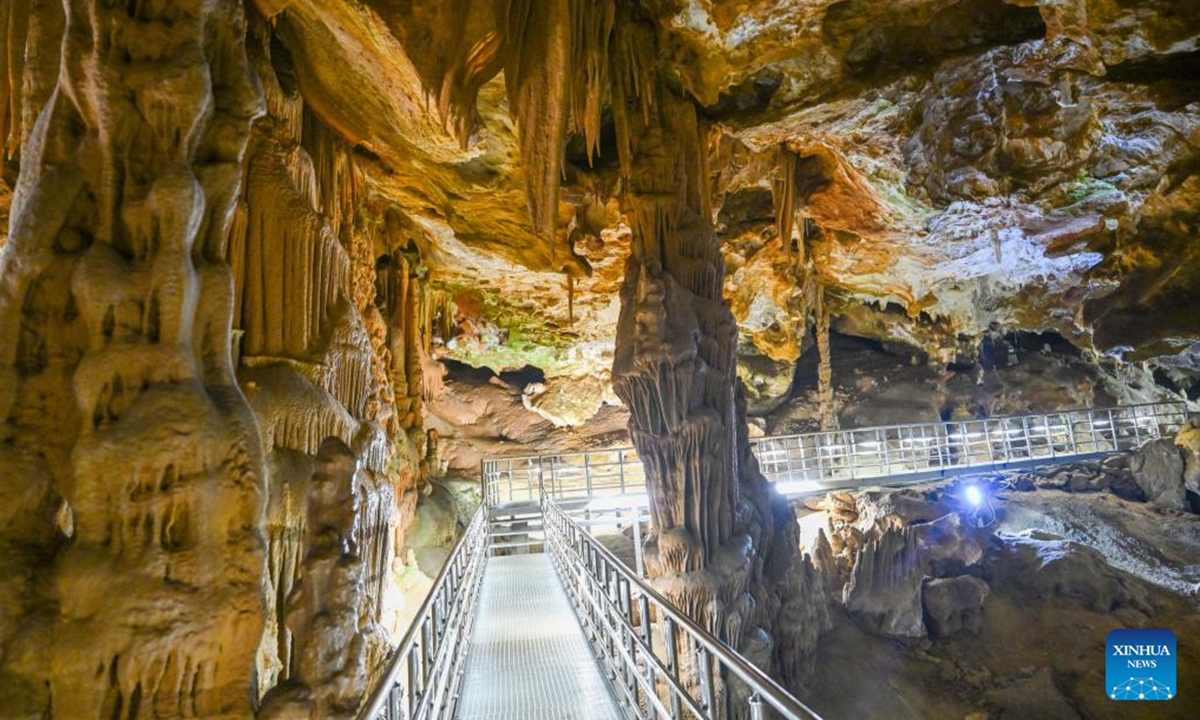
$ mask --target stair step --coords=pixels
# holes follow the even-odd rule
[[[545,540],[530,540],[532,541],[521,542],[499,543],[494,543],[490,544],[490,550],[497,550],[530,547],[540,547],[545,544]]]
[[[532,528],[524,530],[516,530],[505,532],[500,532],[492,531],[488,533],[489,537],[504,537],[528,535],[535,533],[541,534],[542,528]]]

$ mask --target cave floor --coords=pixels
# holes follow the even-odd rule
[[[489,558],[486,566],[474,630],[468,650],[466,669],[456,716],[457,720],[619,720],[623,719],[594,658],[568,598],[546,553]]]

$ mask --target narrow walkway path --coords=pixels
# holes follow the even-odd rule
[[[547,554],[540,553],[488,558],[485,570],[476,623],[468,651],[461,695],[456,712],[456,720],[623,720]]]

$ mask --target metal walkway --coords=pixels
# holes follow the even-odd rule
[[[367,720],[725,720],[732,717],[810,719],[817,715],[728,646],[680,613],[645,581],[640,554],[642,523],[647,520],[644,470],[632,448],[583,453],[486,459],[482,468],[484,500],[367,699],[359,717]],[[752,446],[763,472],[783,495],[796,496],[838,488],[901,483],[1023,466],[1062,463],[1135,449],[1144,443],[1176,432],[1188,418],[1184,403],[1163,403],[978,420],[871,428],[756,439]],[[632,530],[636,560],[630,568],[591,534],[597,526]]]
[[[478,614],[487,621],[478,623],[468,648],[465,675],[455,717],[459,720],[625,720],[618,709],[548,555],[541,553],[490,558],[485,569]]]

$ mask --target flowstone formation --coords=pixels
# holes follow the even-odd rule
[[[369,195],[364,167],[372,162],[318,118],[298,89],[294,59],[267,18],[235,2],[57,6],[7,2],[3,130],[7,169],[18,170],[0,271],[0,389],[1,434],[0,701],[16,717],[250,717],[270,688],[281,686],[273,706],[306,709],[314,718],[352,714],[402,622],[398,552],[415,507],[423,438],[421,357],[427,352],[433,317],[421,257],[392,202]],[[334,579],[318,560],[326,519],[316,490],[329,483],[329,463],[340,466],[353,565]]]
[[[273,689],[265,696],[260,718],[329,717],[356,713],[367,673],[364,633],[360,625],[359,598],[365,593],[363,565],[358,542],[360,538],[356,456],[343,442],[331,437],[322,443],[309,487],[303,557],[297,582],[287,598],[286,624],[293,640],[290,681]]]
[[[251,121],[262,107],[247,61],[241,3],[183,1],[166,4],[66,2],[58,8],[6,3],[6,14],[19,20],[9,46],[35,48],[29,67],[21,68],[19,53],[7,53],[15,77],[25,70],[24,96],[9,104],[7,157],[21,161],[0,273],[0,543],[3,547],[0,576],[0,704],[15,717],[247,716],[252,713],[255,648],[262,631],[263,459],[254,417],[238,386],[230,359],[232,286],[226,243]],[[144,42],[146,26],[158,27],[155,43]]]

